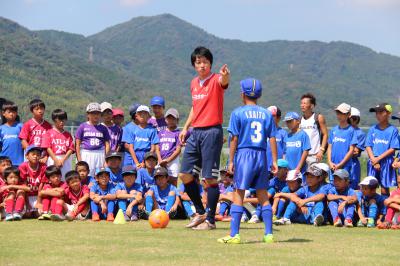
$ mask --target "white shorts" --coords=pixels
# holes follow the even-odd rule
[[[37,203],[37,196],[28,196],[28,200],[30,208],[27,207],[27,203],[24,208],[24,209],[21,214],[23,215],[27,213],[37,212],[38,210],[35,206]]]
[[[76,216],[76,220],[84,220],[88,218],[89,212],[89,210],[86,215],[82,215],[82,213],[81,213]],[[74,207],[74,205],[66,204],[68,212],[68,213],[73,211]]]
[[[82,160],[87,162],[89,166],[90,171],[89,172],[89,176],[95,176],[95,172],[97,168],[104,167],[105,157],[105,151],[103,150],[88,150],[82,149],[81,152],[81,158]]]
[[[65,175],[67,172],[72,170],[72,160],[71,155],[64,163],[62,168],[61,169],[62,177],[62,181],[65,181]],[[54,163],[53,159],[49,156],[47,161],[47,165],[49,166],[54,164]],[[64,158],[65,155],[56,155],[57,160],[58,159],[60,159]]]
[[[179,156],[178,157],[174,159],[174,160],[167,164],[168,174],[168,175],[172,177],[176,177],[177,179],[180,167]]]

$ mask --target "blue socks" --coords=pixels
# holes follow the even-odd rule
[[[174,204],[176,199],[176,196],[174,195],[169,195],[167,199],[166,210],[168,213]]]
[[[265,235],[272,234],[273,230],[272,232],[272,209],[270,204],[269,204],[265,206],[262,206],[261,211],[261,215],[263,219],[263,221],[265,225]]]
[[[335,220],[338,216],[338,203],[334,201],[330,201],[328,205],[333,221],[335,221]]]
[[[239,233],[240,223],[243,212],[243,206],[233,204],[232,203],[230,213],[231,211],[231,223],[230,227],[231,229],[230,236],[233,237],[237,234]]]
[[[191,207],[191,205],[189,201],[182,201],[183,206],[185,211],[186,211],[188,217],[191,217],[194,213]]]
[[[369,217],[367,218],[371,218],[376,219],[377,215],[378,208],[376,203],[372,203],[371,205],[370,203],[369,212]]]
[[[153,200],[152,196],[146,196],[145,201],[145,205],[146,211],[147,213],[151,213],[152,212],[154,203]]]
[[[286,203],[285,201],[281,200],[279,200],[277,208],[277,210],[276,214],[277,218],[282,218],[283,216]]]
[[[216,223],[215,222],[215,214],[217,205],[219,198],[220,193],[218,185],[214,185],[216,186],[211,186],[207,188],[207,201],[209,209],[208,213],[207,214],[207,220],[212,224]]]

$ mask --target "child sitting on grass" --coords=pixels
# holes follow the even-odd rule
[[[350,181],[349,172],[344,169],[337,169],[333,174],[333,180],[334,186],[328,193],[327,198],[329,202],[328,206],[333,220],[333,225],[336,227],[340,227],[344,224],[345,227],[353,227],[353,218],[355,210],[355,204],[357,200],[355,192],[350,186]]]
[[[77,171],[81,180],[82,185],[87,185],[89,189],[93,186],[96,181],[95,177],[89,176],[90,171],[88,163],[84,161],[78,161],[75,166],[75,171]]]
[[[20,172],[17,167],[11,166],[3,170],[3,176],[6,183],[0,186],[0,194],[4,201],[4,205],[6,214],[5,221],[20,220],[22,219],[22,213],[24,208],[25,202],[25,194],[30,191],[29,187],[26,185],[20,185]]]
[[[89,197],[89,189],[87,185],[82,184],[79,174],[77,171],[72,170],[66,173],[65,178],[67,186],[65,187],[64,194],[65,195],[64,212],[67,212],[66,217],[69,221],[76,220],[82,220],[86,219],[88,215],[90,210]]]
[[[399,229],[399,218],[398,218],[400,210],[400,175],[398,175],[397,178],[397,188],[391,192],[389,198],[385,199],[384,203],[386,207],[386,212],[385,221],[377,227],[380,229],[388,229],[390,228],[395,229]]]
[[[110,180],[110,174],[105,167],[97,169],[96,174],[97,182],[91,187],[90,192],[91,205],[92,217],[92,221],[97,222],[101,219],[105,219],[109,222],[114,222],[114,213],[113,215],[115,204],[116,196],[115,192],[115,188],[113,184],[109,182]]]
[[[178,191],[179,191],[180,199],[182,206],[188,218],[192,218],[195,216],[194,207],[193,203],[190,198],[187,194],[185,190],[185,187],[183,183],[180,184]],[[203,187],[200,183],[200,179],[197,177],[195,178],[196,182],[198,185],[199,190],[202,197],[203,202],[205,203],[206,199],[205,195],[204,197],[204,192]]]
[[[137,176],[137,172],[135,168],[131,165],[123,166],[122,173],[123,181],[116,185],[116,196],[118,200],[118,204],[119,208],[123,211],[126,221],[138,221],[138,206],[142,199],[142,194],[143,190],[140,184],[135,183]]]
[[[227,170],[223,168],[224,169],[220,169],[220,174],[221,180],[219,184],[220,193],[219,200],[219,209],[218,213],[215,217],[216,221],[230,221],[230,217],[229,215],[230,211],[230,207],[232,203],[233,198],[233,190],[234,192],[233,183],[233,176],[227,173]]]
[[[357,226],[366,226],[370,228],[375,227],[376,223],[380,228],[381,226],[382,220],[386,213],[386,209],[384,203],[385,197],[376,193],[376,189],[378,188],[379,184],[377,178],[372,176],[368,176],[360,183],[361,191],[357,191],[357,212],[359,217],[359,221]]]

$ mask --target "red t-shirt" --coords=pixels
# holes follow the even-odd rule
[[[223,116],[224,94],[224,90],[229,86],[222,87],[220,83],[220,74],[212,74],[204,83],[201,87],[199,77],[194,78],[191,82],[191,89],[193,110],[193,114],[192,127],[207,127],[211,126],[220,125],[223,123]]]
[[[61,181],[59,185],[56,187],[54,187],[54,186],[50,184],[46,184],[43,186],[43,190],[46,190],[56,188],[63,188],[65,190],[67,186],[64,182]]]
[[[6,186],[6,184],[1,175],[0,176],[0,188],[4,186],[5,184]],[[4,193],[0,193],[0,202],[3,202],[4,196],[5,198],[5,193],[3,192]]]
[[[28,162],[23,162],[19,167],[21,179],[22,184],[23,183],[27,183],[27,184],[31,189],[30,193],[29,191],[27,196],[37,196],[38,194],[39,185],[42,183],[47,183],[48,181],[45,175],[46,167],[47,167],[44,163],[39,163],[37,169],[33,169],[29,166]]]
[[[390,197],[400,196],[400,188],[398,188],[394,190],[390,193]]]
[[[89,189],[87,185],[82,185],[80,190],[77,194],[72,191],[69,186],[66,187],[64,191],[65,191],[65,200],[67,204],[73,205],[77,203],[85,194],[89,194]]]
[[[71,150],[74,151],[74,146],[73,139],[70,133],[66,131],[60,132],[57,129],[53,128],[47,132],[43,139],[43,147],[47,148],[51,148],[51,149],[55,155],[63,155],[67,153],[67,151]]]
[[[44,136],[48,130],[52,129],[52,126],[46,121],[44,119],[42,123],[38,123],[37,121],[32,118],[23,124],[23,126],[19,135],[20,140],[26,140],[28,143],[28,145],[34,145],[38,147],[44,147],[43,142]]]

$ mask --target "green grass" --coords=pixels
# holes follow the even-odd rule
[[[400,231],[359,228],[350,229],[327,226],[318,228],[304,225],[293,225],[274,228],[276,243],[270,245],[262,243],[263,225],[242,225],[241,235],[246,244],[231,246],[217,243],[216,239],[227,234],[229,223],[218,223],[218,229],[213,231],[198,232],[183,228],[186,221],[172,221],[167,229],[151,230],[146,220],[117,226],[111,223],[74,222],[70,223],[41,222],[34,220],[25,220],[21,222],[0,222],[0,234],[3,238],[0,244],[0,265],[50,265],[79,264],[124,265],[128,264],[141,265],[207,265],[253,265],[268,264],[323,265],[344,264],[349,265],[378,263],[382,265],[394,265],[398,263],[398,256]]]

